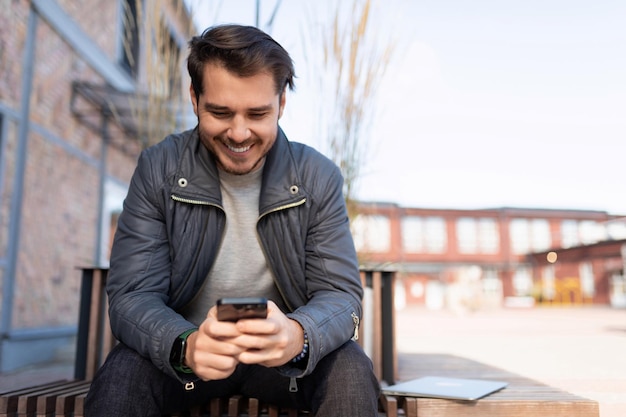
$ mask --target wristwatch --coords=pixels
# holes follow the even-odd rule
[[[193,373],[193,370],[185,365],[185,356],[187,341],[188,336],[192,333],[198,329],[192,329],[183,333],[176,338],[173,344],[170,355],[170,363],[175,370],[179,372],[186,373]]]

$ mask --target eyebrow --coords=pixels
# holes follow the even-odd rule
[[[206,103],[205,102],[204,107],[206,111],[231,111],[230,107],[218,105],[213,103]],[[247,109],[247,111],[252,112],[260,112],[269,111],[273,108],[271,104],[267,104],[262,106],[254,107]]]

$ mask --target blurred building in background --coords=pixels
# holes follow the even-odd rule
[[[51,359],[63,346],[71,345],[77,327],[80,277],[79,267],[105,264],[108,258],[111,227],[119,211],[139,153],[146,144],[141,128],[154,74],[160,82],[160,97],[166,101],[176,97],[175,87],[189,85],[170,69],[183,68],[191,22],[180,0],[112,0],[16,0],[3,2],[0,11],[0,228],[0,372],[17,368],[25,364]],[[168,62],[157,57],[164,52],[161,45],[167,43],[172,60]],[[152,25],[152,33],[146,36],[145,25]],[[159,73],[154,63],[168,69]]]
[[[626,288],[624,278],[624,265],[626,257],[626,218],[599,211],[505,208],[478,210],[464,210],[407,208],[392,204],[361,203],[353,225],[353,233],[362,264],[369,267],[386,267],[398,271],[401,285],[396,292],[397,303],[420,303],[430,307],[469,310],[506,305],[511,306],[529,306],[537,304],[566,304],[571,305],[600,304],[626,308]]]

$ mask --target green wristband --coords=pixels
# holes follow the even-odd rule
[[[192,369],[185,365],[185,359],[186,345],[187,339],[189,335],[198,330],[194,328],[187,331],[178,336],[175,342],[173,350],[173,355],[170,359],[171,364],[174,369],[178,372],[189,374],[193,373]]]

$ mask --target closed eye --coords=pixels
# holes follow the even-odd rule
[[[216,118],[221,119],[225,119],[231,117],[231,114],[233,113],[228,112],[214,111],[209,112]]]

